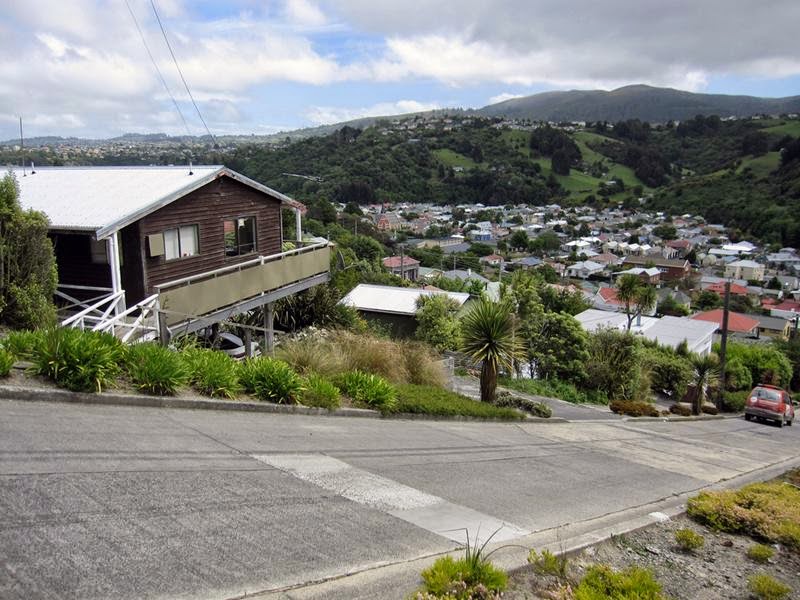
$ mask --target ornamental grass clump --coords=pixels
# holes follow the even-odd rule
[[[181,352],[181,356],[188,373],[189,380],[195,389],[204,395],[212,397],[223,397],[231,399],[235,398],[241,388],[239,381],[237,364],[233,359],[223,352],[195,347],[189,347]]]
[[[321,376],[316,374],[312,374],[305,378],[301,395],[301,403],[307,406],[323,408],[333,410],[340,407],[341,403],[341,394],[339,389],[333,383]]]
[[[134,387],[140,391],[149,394],[163,396],[170,396],[187,383],[189,378],[189,370],[179,354],[159,345],[151,343],[143,343],[130,346],[127,350],[126,363],[129,376]]]
[[[397,391],[394,386],[381,376],[356,370],[340,375],[335,381],[338,387],[357,404],[385,412],[392,412],[396,406]]]
[[[327,339],[321,338],[304,338],[285,341],[276,350],[275,357],[287,363],[299,374],[306,375],[313,373],[328,377],[332,376],[344,370],[341,354],[333,348],[331,343]]]
[[[332,337],[332,350],[342,357],[345,371],[359,371],[376,375],[395,383],[403,383],[409,381],[409,374],[404,363],[399,344],[390,340],[364,335],[357,335],[344,331],[337,331]]]
[[[99,392],[103,389],[113,385],[121,372],[124,361],[124,348],[120,340],[108,334],[61,327],[45,330],[38,334],[31,355],[32,371],[53,381],[60,387],[79,392]]]
[[[294,404],[300,400],[303,389],[303,382],[300,376],[285,362],[275,358],[261,357],[247,361],[239,368],[243,376],[245,389],[256,396],[259,400],[282,404]]]

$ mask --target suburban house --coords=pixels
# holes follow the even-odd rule
[[[640,335],[665,347],[676,348],[685,341],[688,347],[689,351],[703,355],[710,353],[712,348],[713,336],[717,328],[714,324],[701,321],[694,321],[690,318],[667,316],[657,318],[646,316],[634,321],[630,330],[635,335]],[[575,318],[587,332],[594,332],[599,329],[608,328],[627,330],[627,317],[623,314],[594,309],[589,309],[576,315]]]
[[[644,283],[650,285],[657,285],[660,283],[661,275],[661,271],[656,267],[642,268],[644,267],[636,267],[617,272],[612,275],[617,278],[623,275],[633,275],[639,278]]]
[[[765,266],[755,261],[743,259],[732,262],[725,266],[725,278],[741,279],[751,281],[763,281],[765,276]]]
[[[490,254],[490,255],[482,257],[479,260],[480,263],[490,266],[497,266],[502,264],[504,260],[503,256],[496,254]]]
[[[567,275],[570,277],[585,279],[593,275],[598,275],[602,273],[605,268],[605,265],[588,260],[586,261],[582,261],[569,266],[567,269]]]
[[[303,245],[301,219],[303,205],[274,190],[222,166],[175,167],[45,167],[18,177],[21,207],[40,211],[48,215],[58,268],[59,286],[57,294],[69,316],[62,324],[87,327],[115,333],[127,340],[146,333],[168,337],[175,328],[186,334],[244,311],[264,306],[269,317],[273,301],[329,280],[330,249],[327,242]],[[281,216],[283,209],[294,211],[296,233],[292,249],[286,248]],[[272,324],[268,318],[264,328],[270,344]]]
[[[728,325],[727,329],[729,333],[741,334],[745,336],[756,337],[758,336],[759,323],[756,319],[744,314],[729,311],[728,318]],[[716,309],[699,313],[691,317],[692,319],[714,323],[717,325],[717,329],[721,332],[723,319],[723,309]]]
[[[416,331],[417,323],[415,316],[418,308],[419,298],[434,295],[445,295],[453,300],[457,306],[459,313],[463,311],[468,304],[471,296],[467,293],[461,293],[368,284],[359,284],[344,297],[340,300],[340,304],[354,308],[366,319],[378,322],[389,327],[394,335],[411,336]]]
[[[384,267],[390,271],[390,273],[411,281],[416,281],[419,277],[419,270],[420,262],[412,257],[406,256],[394,256],[384,258],[382,262]]]
[[[625,303],[617,298],[617,288],[601,286],[590,300],[593,306],[601,311],[620,312],[625,312]],[[644,312],[643,315],[651,316],[656,314],[656,307],[655,305],[649,310]]]
[[[672,260],[649,256],[627,256],[623,263],[623,267],[627,268],[640,267],[649,267],[653,266],[657,268],[661,271],[661,281],[676,281],[684,279],[690,275],[691,271],[691,265],[687,260],[683,259]]]
[[[745,286],[740,285],[736,283],[730,283],[730,296],[746,296],[750,295],[749,289]],[[715,282],[704,289],[713,292],[724,298],[725,290],[725,282]]]
[[[778,317],[756,314],[751,316],[759,322],[758,329],[759,337],[773,338],[774,339],[788,340],[791,332],[795,325],[793,321]]]

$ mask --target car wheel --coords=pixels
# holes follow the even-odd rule
[[[789,419],[788,421],[787,419],[786,425],[788,426],[792,426],[793,422],[793,419]]]
[[[751,421],[752,417],[753,416],[749,414],[745,414],[744,417],[746,421]]]
[[[782,416],[778,421],[778,427],[781,428],[784,426],[784,419]]]

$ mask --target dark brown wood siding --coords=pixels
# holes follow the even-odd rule
[[[140,251],[143,258],[145,275],[145,295],[153,293],[155,285],[220,268],[232,264],[249,260],[259,255],[267,255],[281,252],[281,226],[280,201],[227,177],[221,177],[214,181],[139,220],[140,236]],[[146,251],[146,236],[181,226],[198,225],[199,250],[198,255],[167,261],[162,257],[149,258]],[[257,247],[254,253],[236,257],[226,257],[224,247],[223,222],[227,218],[254,216],[256,220],[256,231]]]
[[[111,272],[108,264],[92,264],[90,245],[91,235],[57,233],[50,236],[53,241],[58,272],[58,280],[60,284],[67,284],[111,288]]]

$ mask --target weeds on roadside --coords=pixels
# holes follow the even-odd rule
[[[374,374],[365,373],[361,371],[353,371],[339,376],[335,381],[339,388],[357,404],[387,412],[391,412],[396,406],[397,391],[386,379]]]
[[[769,575],[764,573],[758,573],[748,578],[748,589],[760,600],[781,600],[789,595],[792,591],[790,587]]]
[[[538,575],[544,575],[557,577],[560,579],[566,579],[568,570],[568,560],[565,554],[558,556],[546,549],[539,553],[534,549],[531,549],[527,560],[532,566],[534,572]]]
[[[213,397],[235,398],[240,389],[237,365],[233,359],[223,352],[214,350],[191,347],[183,350],[181,354],[187,369],[191,383],[201,394]]]
[[[762,544],[756,544],[747,549],[747,556],[755,562],[763,564],[768,562],[774,555],[774,550],[772,547]]]
[[[2,347],[18,359],[30,359],[38,337],[40,336],[40,332],[26,330],[10,331],[2,341]]]
[[[0,377],[6,377],[9,375],[12,368],[15,362],[16,362],[14,354],[4,348],[0,347]]]
[[[240,365],[239,372],[244,384],[245,389],[256,396],[259,400],[283,404],[293,404],[298,402],[303,391],[303,382],[299,375],[285,362],[276,358],[262,357],[246,361]]]
[[[678,546],[683,552],[691,552],[702,547],[705,541],[703,536],[687,528],[676,530],[675,535],[675,539]]]
[[[474,598],[497,598],[506,589],[508,582],[507,574],[493,565],[489,560],[492,553],[485,552],[486,547],[497,532],[496,530],[481,546],[476,536],[474,544],[470,541],[468,532],[464,558],[456,560],[449,556],[441,557],[429,568],[422,572],[424,587],[422,598],[444,598],[458,600],[468,600]]]

